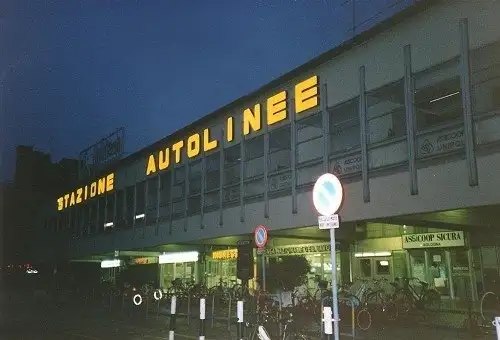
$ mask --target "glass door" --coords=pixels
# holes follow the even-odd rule
[[[451,274],[452,276],[454,292],[455,298],[465,300],[468,298],[472,298],[471,273],[469,262],[469,253],[467,249],[461,248],[457,248],[453,249],[450,249]]]
[[[449,274],[450,272],[448,264],[446,260],[446,254],[444,249],[440,248],[435,248],[426,250],[428,254],[427,257],[428,260],[427,265],[427,274],[429,286],[437,289],[439,293],[443,296],[450,296],[451,288]]]

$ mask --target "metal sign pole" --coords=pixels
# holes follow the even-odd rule
[[[336,278],[337,274],[336,255],[335,229],[331,227],[330,231],[331,253],[332,278],[332,305],[333,311],[334,333],[334,339],[339,340],[339,316],[338,305],[337,286],[337,282]]]
[[[263,249],[262,250],[261,256],[262,266],[262,287],[261,287],[263,291],[266,291],[266,267],[265,269],[266,264],[265,257],[265,253]]]

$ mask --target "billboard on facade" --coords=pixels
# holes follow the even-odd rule
[[[80,152],[79,159],[79,178],[82,179],[95,176],[97,172],[106,166],[118,160],[123,156],[124,152],[125,129],[122,126],[109,135],[101,140]]]

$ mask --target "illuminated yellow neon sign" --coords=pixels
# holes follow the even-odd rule
[[[205,128],[203,131],[195,133],[184,140],[180,140],[165,148],[149,155],[146,167],[146,174],[147,176],[166,169],[173,163],[177,164],[182,161],[181,156],[184,149],[188,158],[192,159],[199,156],[202,152],[207,152],[218,148],[220,144],[219,141],[211,138],[211,132],[209,128]],[[263,125],[263,119],[268,126],[279,123],[287,119],[289,109],[287,101],[287,91],[284,90],[273,95],[266,100],[265,105],[265,118],[262,114],[263,109],[261,103],[257,103],[251,107],[244,109],[242,113],[242,120],[241,133],[245,136],[261,130]],[[294,100],[292,104],[297,115],[319,105],[318,77],[315,75],[295,85],[294,90]],[[228,117],[225,126],[225,138],[227,142],[232,142],[234,138],[235,129],[233,117]]]
[[[238,254],[238,250],[236,249],[230,249],[226,250],[212,251],[212,259],[215,260],[224,260],[237,259]]]
[[[92,198],[98,196],[102,195],[113,190],[114,188],[114,173],[112,173],[95,181],[88,185],[79,188],[69,193],[67,193],[57,199],[57,207],[58,211],[62,211],[62,210],[75,205],[79,204]]]

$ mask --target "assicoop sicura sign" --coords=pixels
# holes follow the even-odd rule
[[[402,245],[404,249],[414,249],[431,248],[458,247],[465,246],[465,242],[464,235],[463,231],[448,231],[446,232],[429,233],[421,234],[414,234],[406,235],[402,236]]]

